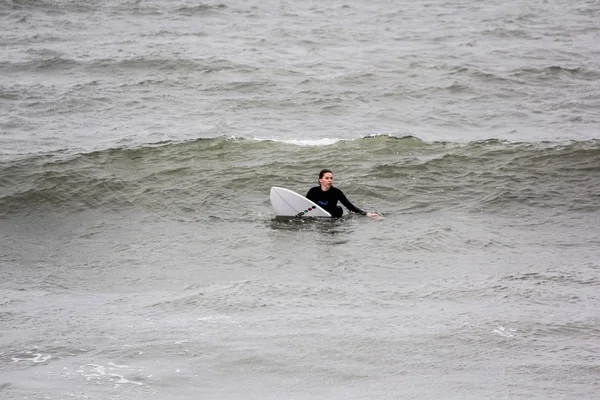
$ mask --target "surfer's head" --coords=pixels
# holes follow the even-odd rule
[[[319,185],[320,185],[322,190],[327,190],[332,187],[333,181],[333,174],[331,170],[327,169],[324,169],[320,171],[319,176],[319,181],[318,179]]]

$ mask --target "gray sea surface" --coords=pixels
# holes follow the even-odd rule
[[[492,1],[231,1],[227,2],[14,0],[0,1],[0,399],[599,399],[600,366],[600,3],[593,1],[538,0],[503,3]],[[305,195],[322,167],[334,170],[335,183],[359,208],[384,214],[381,221],[347,213],[341,220],[276,218],[269,201],[269,188],[280,185]]]

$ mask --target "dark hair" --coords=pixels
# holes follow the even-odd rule
[[[323,178],[324,174],[328,173],[332,173],[333,175],[333,172],[331,170],[327,169],[322,169],[319,174],[319,179]]]
[[[332,173],[333,175],[333,172],[331,170],[327,169],[322,169],[319,173],[319,180],[323,178],[324,174],[328,173]],[[320,181],[318,181],[319,183],[320,185]]]

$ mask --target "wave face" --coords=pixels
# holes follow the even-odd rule
[[[540,143],[517,143],[495,140],[465,143],[424,142],[414,137],[373,136],[355,140],[341,140],[321,145],[319,141],[301,143],[229,138],[204,139],[186,142],[170,142],[131,148],[118,148],[72,155],[56,154],[37,155],[1,164],[0,214],[5,217],[17,214],[72,213],[91,209],[103,212],[149,211],[175,217],[186,211],[202,209],[205,216],[227,215],[234,216],[242,210],[258,210],[263,206],[265,194],[271,186],[284,186],[303,193],[316,182],[315,177],[321,168],[333,168],[339,186],[350,196],[389,212],[461,209],[469,212],[516,213],[537,210],[560,212],[598,212],[600,200],[597,190],[600,184],[600,142],[594,140],[564,144]]]

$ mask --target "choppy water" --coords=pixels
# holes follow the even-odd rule
[[[599,249],[600,199],[600,88],[599,9],[597,2],[538,1],[503,4],[495,2],[277,2],[7,1],[0,3],[0,287],[0,397],[8,399],[226,398],[595,399],[600,388]],[[282,186],[303,193],[316,183],[316,173],[325,166],[334,170],[336,183],[359,208],[383,212],[381,222],[354,215],[333,221],[275,219],[267,197],[271,186]]]

